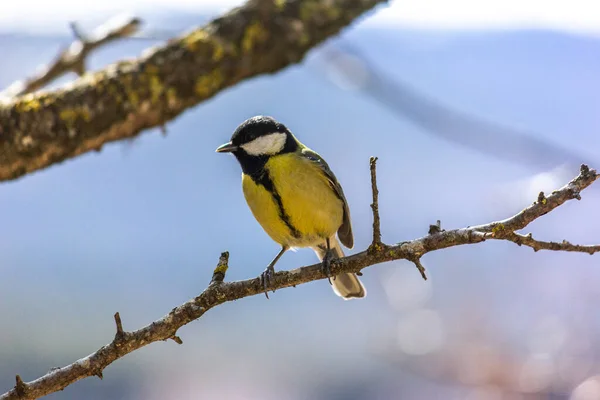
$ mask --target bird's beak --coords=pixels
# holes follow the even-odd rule
[[[228,142],[218,147],[215,151],[219,153],[223,153],[234,152],[237,150],[238,150],[238,146],[234,145],[230,142]]]

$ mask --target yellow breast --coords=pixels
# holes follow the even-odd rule
[[[270,237],[278,244],[295,247],[305,247],[317,244],[334,235],[342,223],[343,213],[343,204],[331,187],[325,175],[321,172],[320,168],[311,161],[294,154],[282,154],[270,158],[265,167],[266,172],[272,184],[275,195],[266,189],[264,185],[253,181],[251,177],[243,175],[242,181],[243,191],[247,202],[254,216]]]

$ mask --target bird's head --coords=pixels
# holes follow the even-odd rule
[[[266,116],[255,116],[245,121],[237,127],[232,136],[231,141],[220,146],[216,150],[216,152],[223,153],[233,153],[243,166],[246,161],[253,159],[267,159],[272,156],[284,153],[295,152],[299,144],[287,127],[273,118]]]

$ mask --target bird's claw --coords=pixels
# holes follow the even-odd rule
[[[263,285],[265,295],[267,299],[269,299],[268,292],[268,288],[270,284],[271,279],[273,278],[275,272],[274,267],[275,266],[269,265],[261,274],[260,278],[261,282],[262,287]]]
[[[327,276],[330,286],[332,284],[331,275],[331,261],[333,260],[334,256],[333,252],[331,250],[327,250],[324,257],[322,261],[322,269],[323,273]]]

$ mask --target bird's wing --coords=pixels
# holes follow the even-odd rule
[[[332,188],[336,194],[343,202],[343,220],[341,225],[338,230],[338,236],[343,245],[351,249],[353,246],[353,236],[349,208],[342,188],[334,174],[324,159],[317,153],[305,147],[301,151],[303,156],[309,159],[319,166],[326,176]]]

